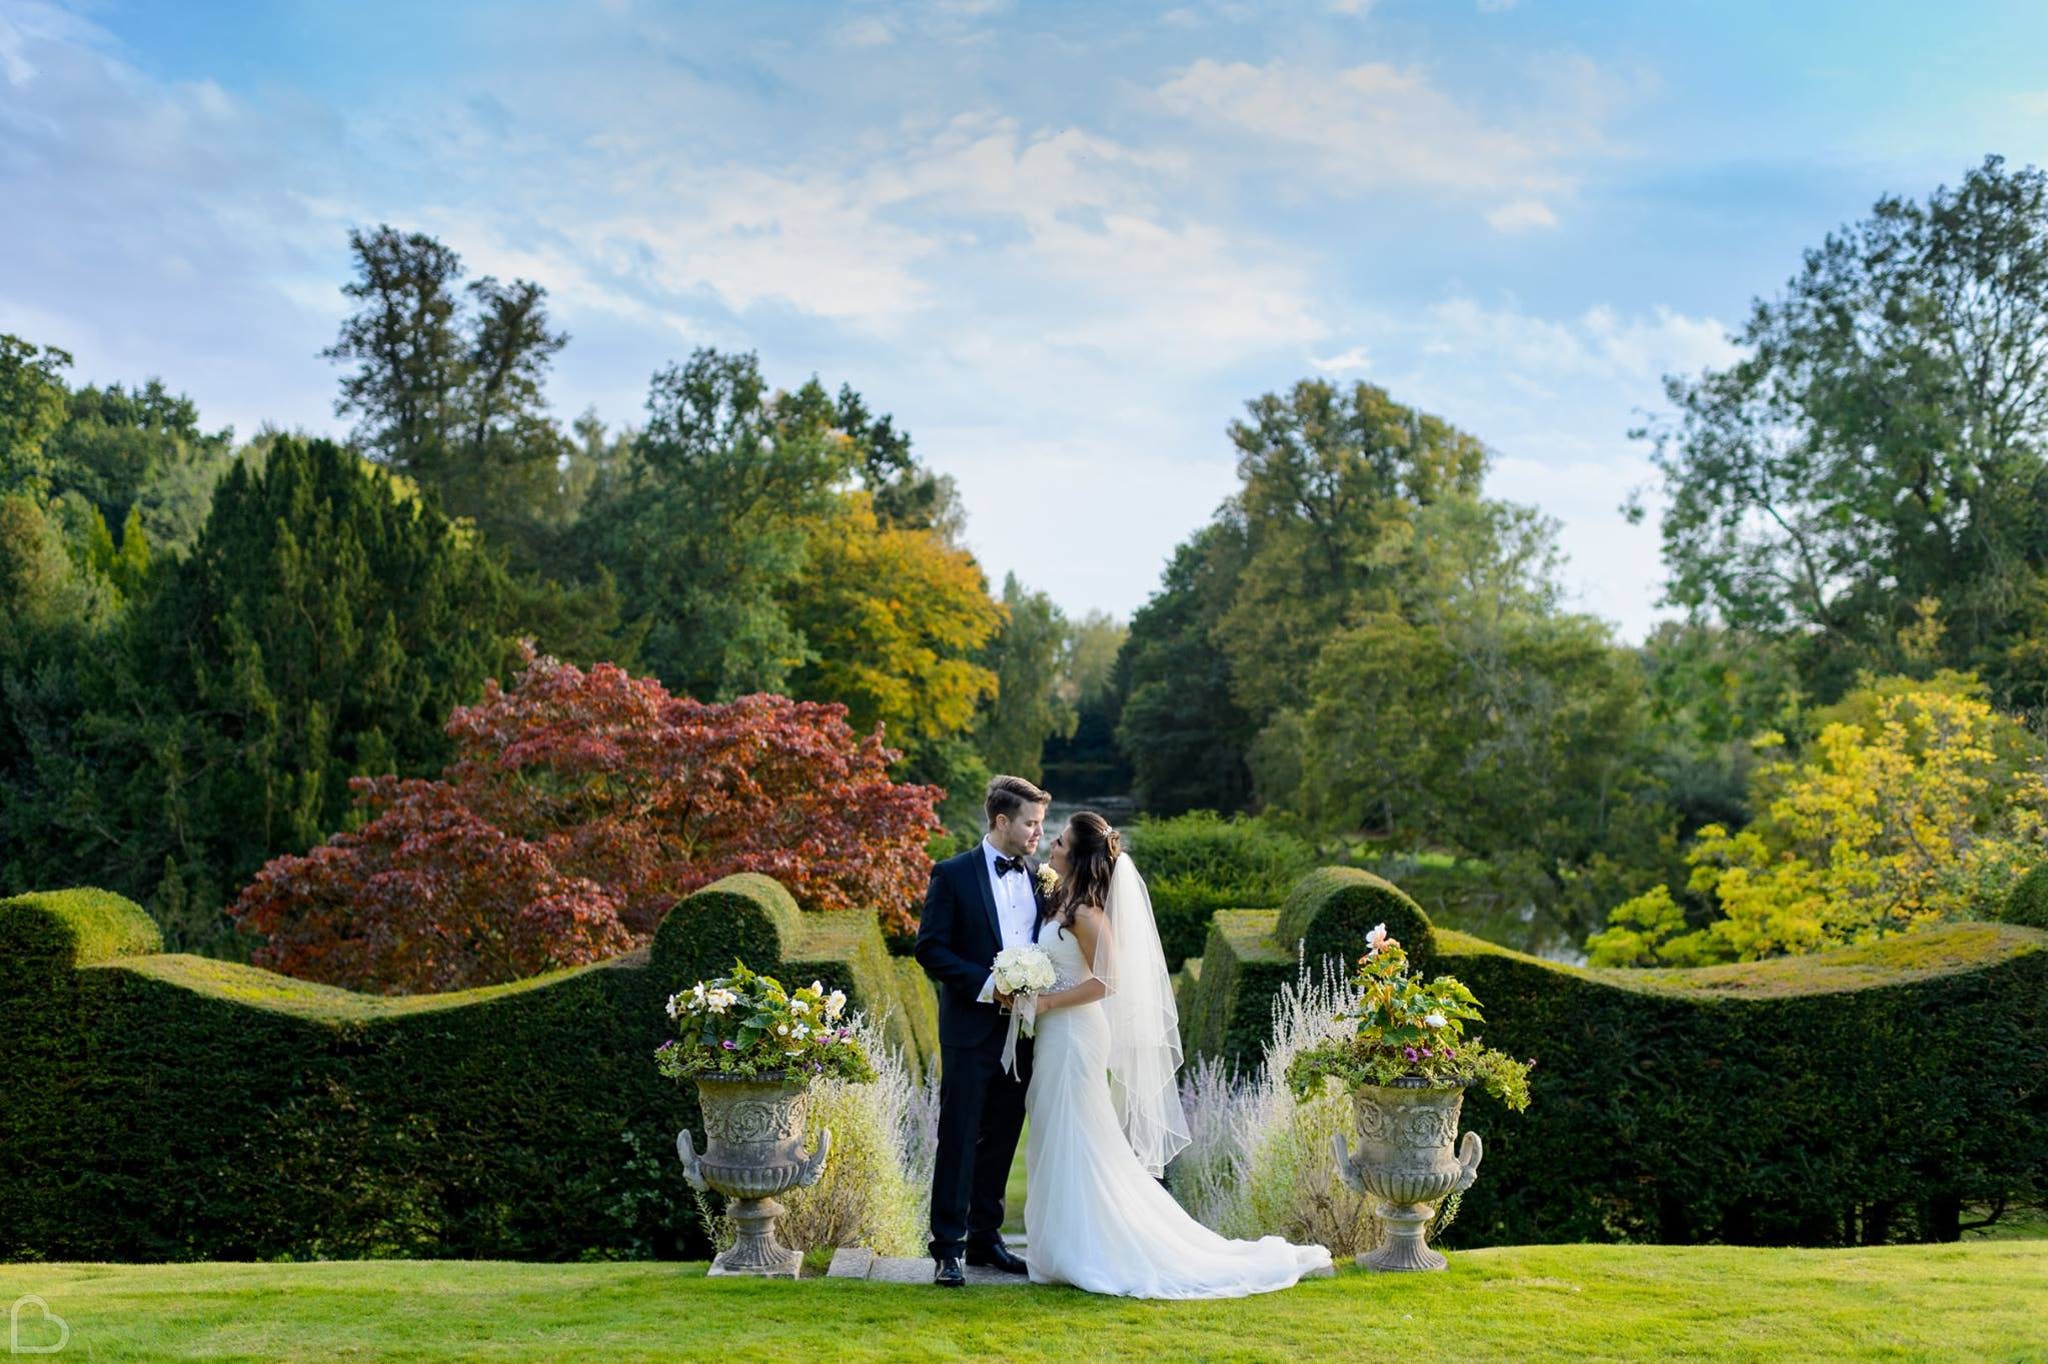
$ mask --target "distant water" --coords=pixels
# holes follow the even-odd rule
[[[1062,792],[1055,791],[1046,819],[1047,842],[1062,828],[1075,812],[1082,810],[1091,810],[1103,816],[1113,826],[1121,829],[1129,824],[1136,816],[1135,800],[1127,794],[1117,794],[1070,799]]]

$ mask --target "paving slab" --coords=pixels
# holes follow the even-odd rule
[[[878,1256],[871,1249],[841,1248],[835,1252],[826,1277],[859,1279],[877,1282],[931,1284],[935,1263],[928,1257],[907,1258]],[[993,1268],[969,1265],[964,1267],[968,1286],[995,1286],[1008,1287],[1029,1286],[1028,1276],[1007,1273]],[[1010,1237],[1005,1240],[1010,1250],[1021,1257],[1025,1249],[1021,1238]]]

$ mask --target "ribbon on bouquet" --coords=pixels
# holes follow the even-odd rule
[[[1020,1030],[1028,1026],[1035,1027],[1035,994],[1021,994],[1014,997],[1011,1007],[1007,1035],[1001,1059],[1004,1069],[1013,1076],[1017,1075],[1016,1057]]]

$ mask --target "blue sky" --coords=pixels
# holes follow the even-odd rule
[[[348,227],[386,222],[439,235],[477,273],[540,280],[571,339],[549,389],[560,412],[637,422],[651,371],[701,345],[757,350],[773,382],[849,382],[913,433],[923,458],[961,483],[973,547],[996,579],[1011,569],[1070,609],[1128,613],[1153,590],[1166,555],[1235,485],[1226,427],[1246,399],[1306,376],[1370,380],[1478,435],[1497,452],[1489,489],[1557,516],[1576,600],[1637,639],[1655,617],[1660,575],[1654,526],[1629,527],[1614,509],[1650,470],[1626,430],[1661,401],[1660,374],[1725,363],[1751,297],[1779,289],[1806,248],[1889,192],[1920,197],[1991,153],[2039,163],[2048,134],[2048,5],[1535,0],[1104,4],[931,0],[862,4],[90,3],[0,0],[0,328],[73,351],[79,380],[165,379],[246,435],[263,421],[334,432],[335,368],[318,356],[344,314]]]

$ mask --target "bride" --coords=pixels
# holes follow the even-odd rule
[[[1048,853],[1060,881],[1044,907],[1038,940],[1058,971],[1057,986],[1019,1005],[1035,1014],[1035,1056],[1028,1096],[1026,1259],[1032,1282],[1069,1284],[1093,1292],[1145,1298],[1218,1298],[1278,1290],[1333,1262],[1324,1246],[1295,1246],[1274,1235],[1257,1241],[1228,1240],[1192,1219],[1155,1178],[1190,1139],[1175,1082],[1181,1056],[1177,1017],[1148,893],[1113,829],[1094,811],[1075,814]]]

